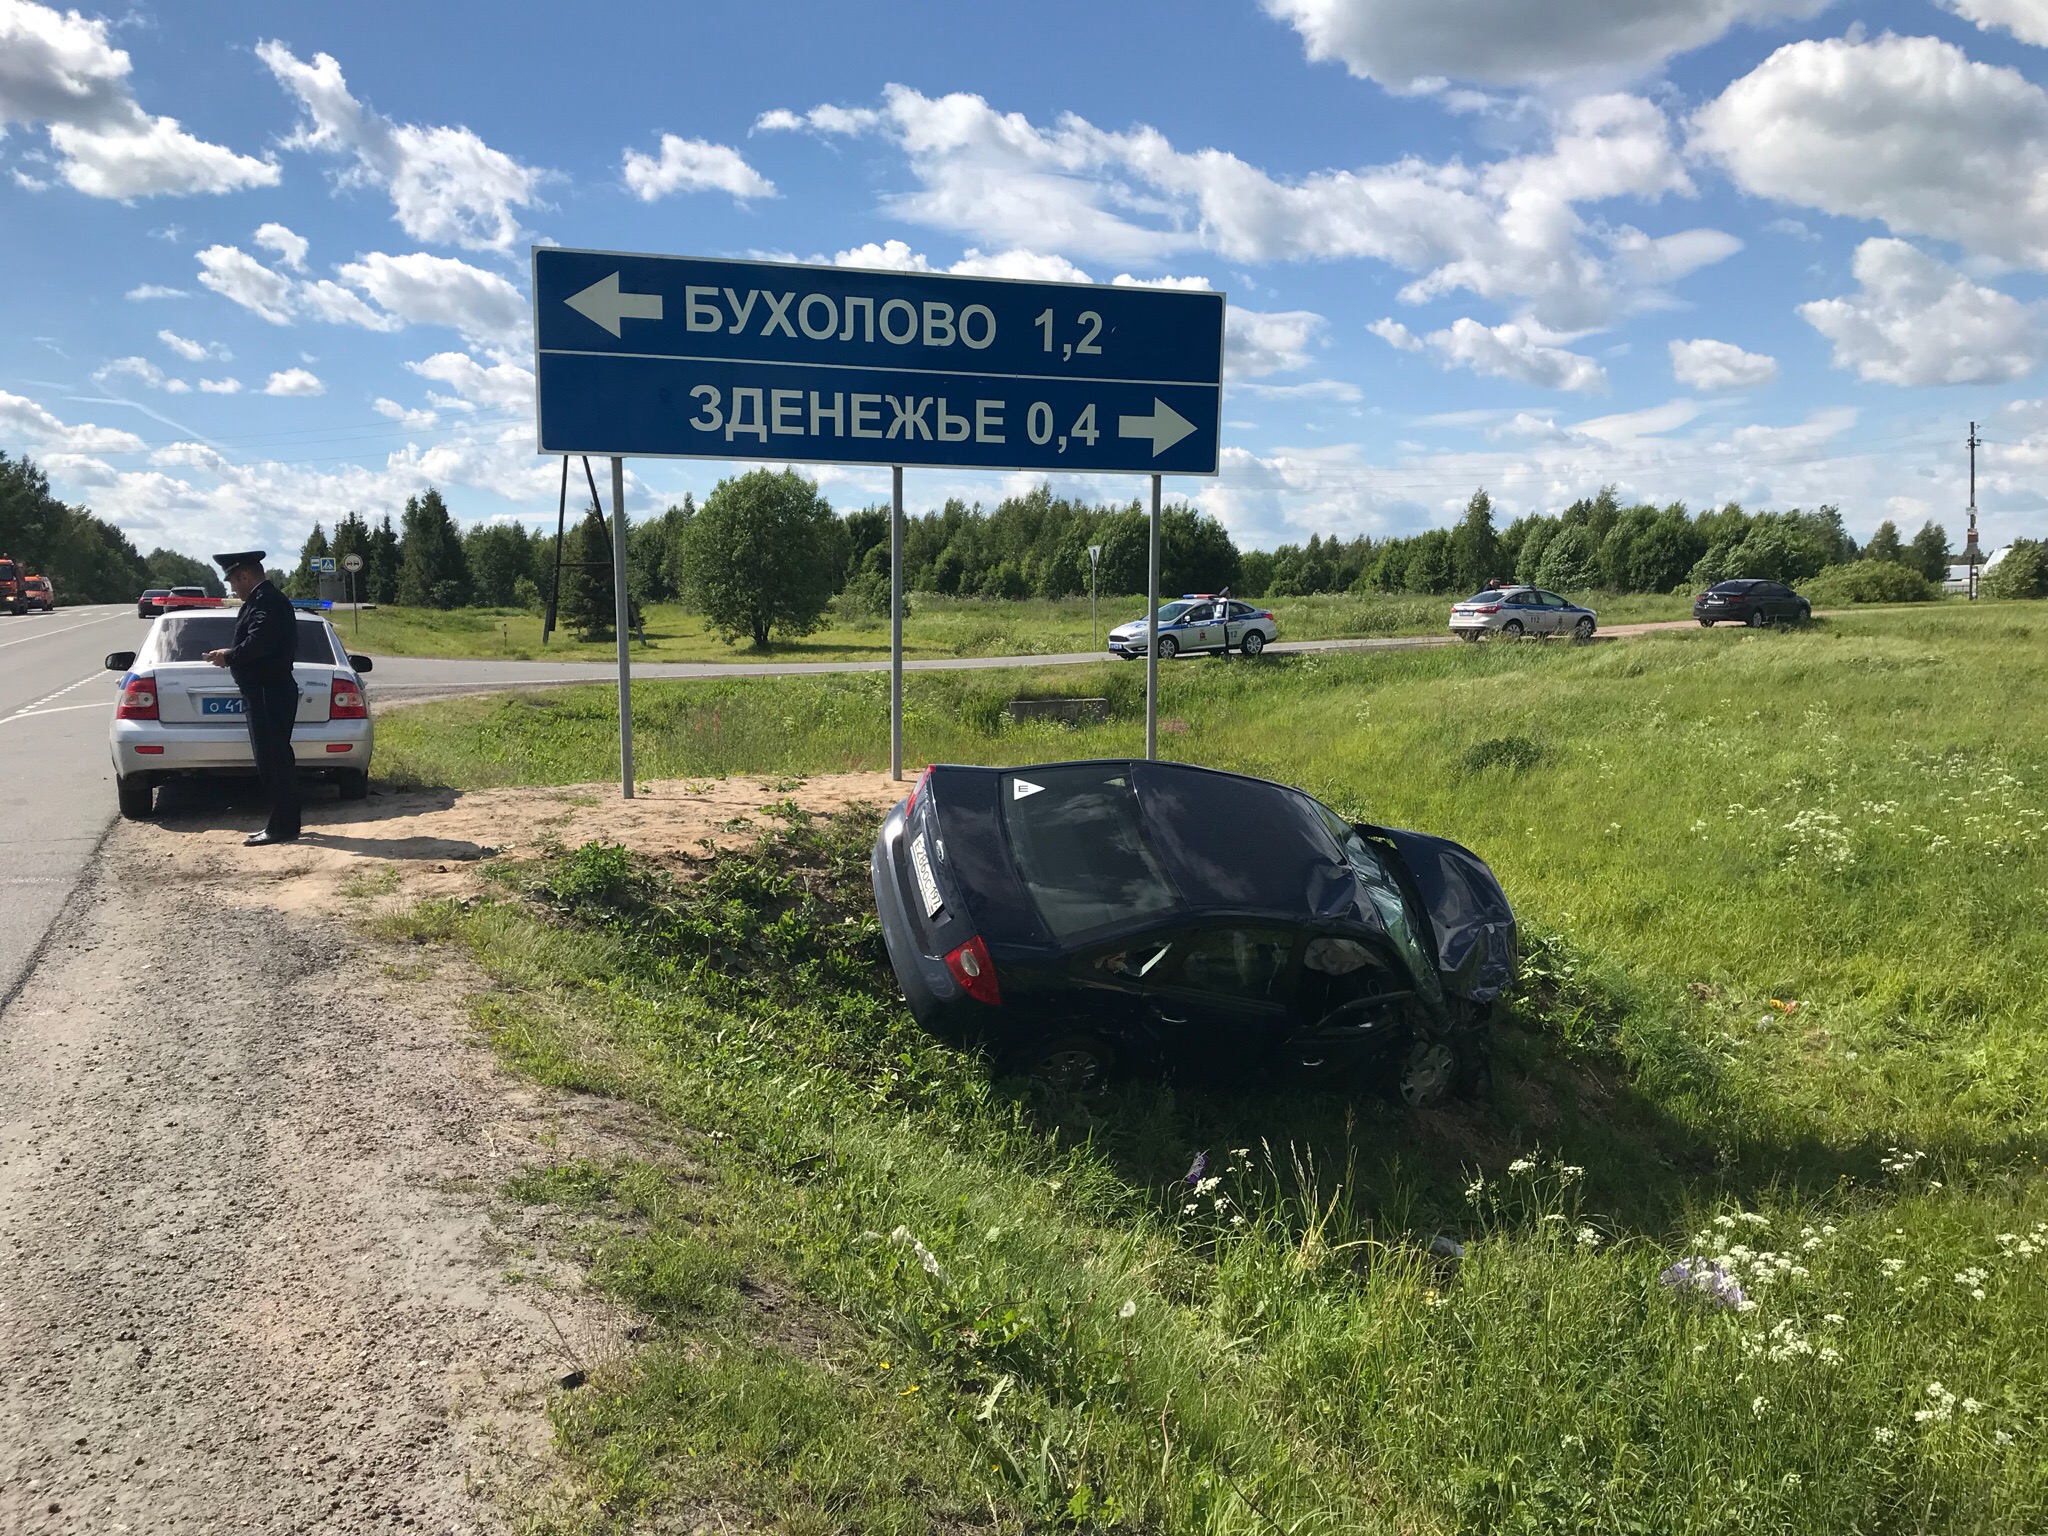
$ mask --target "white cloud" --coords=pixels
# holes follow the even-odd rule
[[[356,292],[328,279],[300,281],[294,292],[294,302],[299,311],[311,317],[328,323],[353,325],[372,331],[388,332],[402,329],[405,322],[397,316],[381,312],[364,301]]]
[[[528,299],[506,279],[456,259],[415,252],[396,256],[375,252],[337,269],[341,279],[405,323],[449,326],[472,340],[509,344],[524,335],[531,321]]]
[[[108,361],[92,375],[96,381],[104,383],[117,378],[132,378],[147,387],[175,394],[189,393],[192,387],[184,380],[167,376],[155,364],[140,356],[128,356]]]
[[[224,345],[217,343],[204,343],[186,338],[168,329],[160,329],[157,335],[164,345],[181,357],[189,361],[200,361],[210,359],[225,361],[231,359],[232,354]]]
[[[1684,387],[1708,391],[1754,388],[1775,381],[1779,372],[1777,361],[1770,356],[1748,352],[1734,344],[1709,339],[1673,340],[1668,344],[1674,377]]]
[[[1638,96],[1608,95],[1579,99],[1552,116],[1548,149],[1476,167],[1411,159],[1355,170],[1324,170],[1284,182],[1222,150],[1179,151],[1153,128],[1109,132],[1069,113],[1047,129],[965,93],[934,98],[891,85],[880,110],[825,109],[768,115],[759,126],[885,135],[904,152],[919,188],[887,199],[889,209],[924,225],[961,232],[998,249],[1057,249],[1124,262],[1163,262],[1178,253],[1206,249],[1235,262],[1359,258],[1383,261],[1418,275],[1402,297],[1417,303],[1458,291],[1530,308],[1532,320],[1554,330],[1582,330],[1656,298],[1661,285],[1738,247],[1719,231],[1690,231],[1654,240],[1627,224],[1587,222],[1574,204],[1625,197],[1649,201],[1693,192],[1661,110]]]
[[[2020,40],[2034,45],[2048,47],[2048,11],[2036,0],[1939,0],[1945,8],[1971,21],[1983,30],[2004,29]]]
[[[1851,296],[1800,305],[1799,314],[1833,344],[1835,366],[1853,370],[1865,380],[1908,386],[2015,381],[2027,375],[2048,352],[2048,338],[2034,315],[2011,296],[1976,283],[1939,260],[1898,239],[1870,239],[1858,247],[1853,268],[1860,290]]]
[[[292,319],[292,281],[264,266],[238,247],[214,245],[197,253],[202,285],[248,309],[272,324],[287,325]]]
[[[945,268],[934,267],[930,260],[901,240],[893,238],[881,243],[871,242],[835,253],[829,259],[833,265],[849,268],[911,272],[943,271],[950,274],[1020,280],[1088,283],[1094,280],[1084,271],[1061,255],[1018,249],[989,254],[970,248],[960,260]]]
[[[67,424],[33,400],[0,390],[0,436],[26,442],[54,453],[89,454],[134,452],[144,448],[143,440],[130,432],[87,424]]]
[[[1838,39],[1799,42],[1781,48],[1694,116],[1691,147],[1720,161],[1741,189],[1759,196],[1843,216],[1881,221],[1894,232],[1948,239],[1984,255],[2048,269],[2048,93],[2012,69],[1977,63],[1946,41],[1886,35],[1869,42]]]
[[[455,390],[457,400],[494,408],[529,412],[533,409],[535,381],[532,371],[505,361],[486,366],[464,352],[438,352],[423,360],[405,364],[410,371]]]
[[[142,284],[128,291],[125,296],[129,301],[145,301],[172,298],[181,298],[189,296],[186,290],[155,284]]]
[[[272,396],[301,397],[317,396],[325,393],[325,384],[316,376],[302,367],[272,373],[262,392]]]
[[[410,408],[387,398],[380,397],[373,401],[373,409],[409,429],[422,429],[434,427],[439,419],[437,413],[431,410]]]
[[[350,155],[354,162],[341,181],[376,186],[391,196],[396,221],[413,238],[480,249],[507,251],[524,235],[515,210],[539,205],[538,188],[545,174],[494,149],[468,128],[397,124],[366,107],[349,92],[337,60],[323,52],[303,62],[279,41],[259,43],[256,53],[300,103],[305,119],[287,146]]]
[[[1739,23],[1761,23],[1816,14],[1828,0],[1599,0],[1408,0],[1263,0],[1265,10],[1301,33],[1309,59],[1340,61],[1354,75],[1403,91],[1436,89],[1448,78],[1504,84],[1537,82],[1591,74],[1625,75],[1650,71],[1672,56],[1710,43]]]
[[[1506,378],[1539,387],[1569,391],[1598,391],[1607,387],[1606,372],[1590,358],[1543,344],[1524,327],[1511,322],[1490,328],[1471,318],[1460,318],[1449,327],[1420,338],[1398,322],[1383,318],[1367,328],[1401,351],[1433,350],[1445,366],[1465,367],[1483,375]]]
[[[231,395],[241,392],[243,387],[239,380],[229,377],[215,380],[201,379],[198,385],[200,392],[212,394]]]
[[[1226,310],[1226,371],[1235,379],[1257,378],[1306,366],[1310,360],[1310,350],[1328,327],[1324,316],[1310,311],[1259,312],[1234,308]]]
[[[774,184],[754,170],[737,151],[728,146],[664,133],[661,138],[659,158],[628,149],[623,158],[623,176],[628,188],[644,201],[651,202],[679,192],[722,191],[741,201],[776,196]]]
[[[128,84],[132,66],[128,53],[110,44],[108,23],[70,11],[62,13],[29,0],[0,0],[0,133],[8,123],[42,124],[58,157],[60,175],[76,190],[94,196],[121,200],[164,194],[217,193],[278,183],[279,169],[273,162],[248,157],[185,133],[174,118],[151,116],[139,107]]]
[[[284,265],[296,271],[304,271],[306,255],[309,249],[309,241],[283,225],[273,222],[267,222],[258,227],[253,237],[255,243],[273,252]]]

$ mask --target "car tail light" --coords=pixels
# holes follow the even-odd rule
[[[332,754],[349,753],[353,748],[353,743],[327,743],[325,749],[327,753]]]
[[[915,811],[918,798],[925,788],[932,771],[931,766],[928,765],[919,776],[905,802],[905,817],[906,823]]]
[[[155,679],[153,675],[131,675],[125,679],[116,712],[116,719],[156,721],[160,719]]]
[[[1469,611],[1485,614],[1498,613],[1501,608],[1502,604],[1494,603],[1495,604],[1477,605],[1472,607]]]
[[[161,745],[138,745],[133,750],[139,754],[148,755],[164,755],[165,748]]]
[[[337,675],[331,681],[329,715],[331,719],[367,719],[367,710],[365,700],[359,683]]]
[[[992,1006],[1001,1006],[1001,998],[993,962],[981,937],[975,936],[945,957],[945,963],[956,982],[974,999]]]

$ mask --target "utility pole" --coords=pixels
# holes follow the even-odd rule
[[[1976,431],[1976,423],[1972,421],[1969,427],[1968,444],[1969,454],[1969,491],[1968,524],[1964,557],[1968,571],[1967,581],[1968,601],[1975,602],[1978,595],[1978,573],[1982,557],[1978,539],[1976,489],[1976,451],[1981,442]]]

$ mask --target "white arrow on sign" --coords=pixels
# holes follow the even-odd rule
[[[619,272],[614,273],[567,298],[565,303],[616,337],[621,337],[621,321],[628,318],[660,320],[663,316],[663,300],[660,294],[621,293]]]
[[[1043,791],[1044,786],[1017,778],[1013,783],[1013,800],[1020,800]]]
[[[1123,438],[1149,438],[1153,444],[1152,453],[1155,457],[1196,430],[1195,424],[1187,420],[1161,400],[1155,397],[1153,413],[1147,416],[1123,415],[1119,417],[1119,436]]]

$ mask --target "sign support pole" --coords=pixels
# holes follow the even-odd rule
[[[1158,616],[1160,600],[1161,476],[1155,473],[1151,478],[1151,510],[1149,534],[1145,758],[1149,761],[1157,759]]]
[[[630,690],[629,611],[626,552],[627,524],[624,503],[623,458],[614,456],[611,460],[614,523],[613,568],[615,591],[615,622],[618,658],[618,682],[622,797],[629,800],[634,797],[632,722]]]
[[[891,777],[900,782],[904,777],[902,736],[903,684],[903,468],[899,465],[892,467],[892,504],[890,529],[891,633],[890,740]]]

